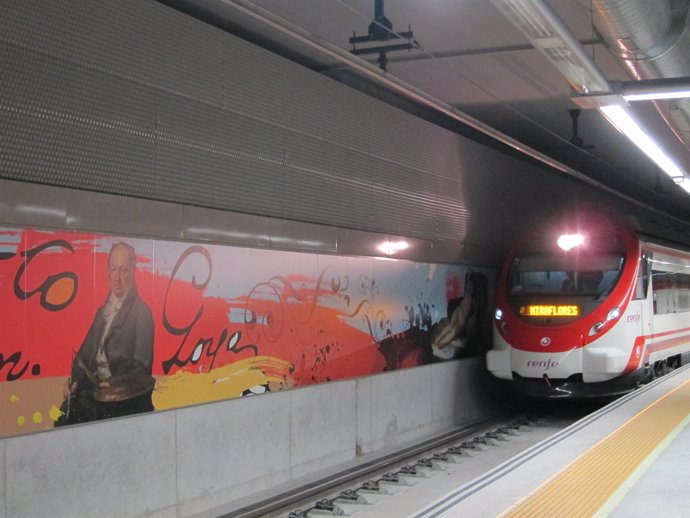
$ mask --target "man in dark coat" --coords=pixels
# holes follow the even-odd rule
[[[65,386],[66,408],[63,422],[56,425],[114,417],[153,410],[152,393],[155,382],[152,377],[154,327],[151,311],[138,295],[135,280],[136,256],[133,247],[119,241],[111,247],[108,262],[108,279],[110,290],[105,303],[97,312],[93,322],[73,362],[71,378]]]

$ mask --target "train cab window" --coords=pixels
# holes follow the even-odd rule
[[[530,255],[515,258],[509,291],[510,295],[522,295],[535,294],[546,295],[582,295],[599,296],[609,293],[615,285],[622,269],[623,257],[618,254],[608,254],[579,264],[569,259],[553,255]]]
[[[522,318],[536,324],[545,325],[555,325],[580,318],[588,314],[601,304],[616,285],[623,269],[624,259],[622,254],[613,254],[597,255],[596,260],[590,259],[578,262],[555,255],[526,255],[515,258],[508,288],[508,302],[516,313]]]
[[[591,237],[583,248],[564,249],[557,245],[551,234],[546,233],[524,243],[514,256],[506,288],[509,303],[514,311],[521,318],[538,325],[557,325],[581,318],[600,306],[617,285],[625,264],[626,248],[622,240],[609,234]]]

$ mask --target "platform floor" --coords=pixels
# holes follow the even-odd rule
[[[567,517],[662,518],[690,516],[690,402],[690,364],[605,406],[581,419],[577,418],[564,406],[556,405],[563,413],[551,412],[504,440],[458,457],[450,456],[447,462],[435,462],[432,469],[424,468],[414,477],[400,477],[399,483],[383,484],[379,492],[361,491],[357,504],[335,499],[339,510],[335,514],[360,518],[515,517],[543,518]],[[306,516],[334,516],[332,512],[310,510]],[[288,518],[289,512],[269,513],[266,518]],[[292,508],[307,509],[313,507],[314,499]],[[338,492],[321,497],[334,498]]]
[[[690,515],[690,429],[686,426],[690,420],[690,364],[608,405],[470,481],[457,487],[431,503],[419,501],[419,511],[406,515],[414,518],[451,517],[616,517],[678,517]],[[379,510],[381,516],[402,516],[393,511]]]

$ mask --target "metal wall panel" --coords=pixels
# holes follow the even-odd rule
[[[158,3],[127,0],[116,2],[73,0],[67,3],[7,2],[0,22],[0,62],[3,72],[0,94],[0,178],[66,187],[427,240],[468,240],[467,244],[495,265],[511,237],[514,218],[498,219],[493,214],[530,213],[537,192],[553,192],[557,178],[417,118]],[[526,181],[533,176],[537,191]]]

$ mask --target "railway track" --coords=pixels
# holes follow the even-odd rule
[[[320,516],[356,516],[360,518],[380,518],[384,516],[405,516],[461,485],[479,476],[571,424],[604,404],[604,401],[585,404],[547,402],[521,414],[454,431],[434,439],[401,449],[377,459],[350,468],[306,486],[218,516],[238,518],[302,518]]]

